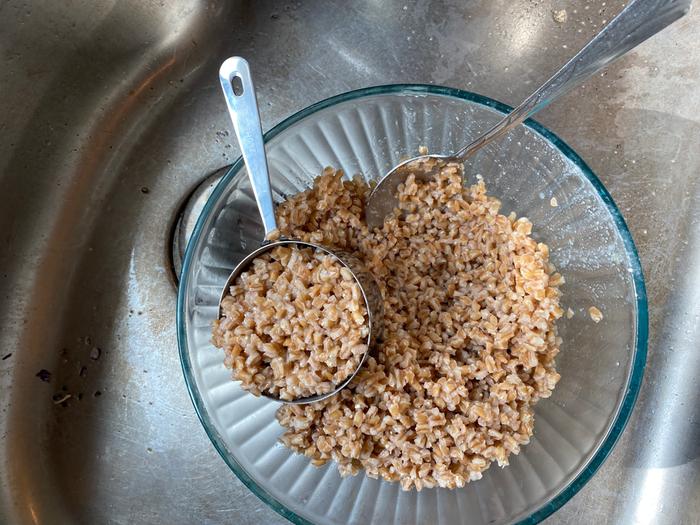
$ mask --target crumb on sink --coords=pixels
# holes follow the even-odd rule
[[[555,196],[550,199],[550,206],[552,207],[556,207],[558,206],[558,202]]]
[[[41,381],[46,382],[50,382],[51,380],[51,372],[45,369],[41,369],[40,371],[35,374],[35,376],[39,378]]]
[[[72,394],[66,393],[68,394],[56,394],[54,397],[53,402],[55,405],[59,405],[65,402],[72,397]]]
[[[560,10],[553,10],[552,13],[552,17],[554,21],[560,24],[567,22],[568,16],[567,12],[564,8]]]

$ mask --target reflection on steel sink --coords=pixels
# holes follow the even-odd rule
[[[285,523],[232,476],[210,444],[195,415],[181,376],[174,326],[175,296],[171,280],[172,227],[185,199],[199,183],[238,157],[217,83],[217,65],[232,53],[247,56],[254,66],[265,128],[308,104],[349,89],[389,82],[432,82],[469,89],[509,102],[518,101],[622,7],[623,1],[589,2],[590,9],[569,9],[566,23],[553,19],[550,2],[448,1],[430,7],[422,2],[384,2],[355,4],[201,1],[196,0],[63,2],[35,0],[0,4],[0,137],[0,455],[0,523]],[[549,521],[579,521],[680,523],[700,520],[700,436],[699,407],[700,203],[697,107],[700,54],[693,44],[700,20],[697,10],[606,72],[618,80],[600,76],[540,118],[578,151],[602,177],[626,217],[639,247],[649,289],[652,333],[648,371],[638,406],[618,448],[589,485]],[[565,109],[577,105],[575,120]]]

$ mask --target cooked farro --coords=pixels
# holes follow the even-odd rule
[[[590,317],[595,323],[598,323],[603,319],[603,315],[601,311],[596,307],[592,306],[588,309]]]
[[[313,249],[285,245],[276,247],[254,259],[250,269],[239,276],[222,302],[223,317],[214,324],[212,342],[225,351],[225,365],[233,369],[233,377],[240,381],[243,388],[257,395],[264,393],[287,400],[328,393],[354,372],[367,349],[368,329],[366,304],[353,274],[333,256]]]
[[[385,317],[384,338],[347,389],[326,400],[308,405],[283,405],[276,414],[285,430],[280,440],[293,450],[309,457],[316,466],[334,459],[342,475],[356,474],[362,468],[369,476],[400,482],[404,489],[440,486],[453,489],[477,478],[495,460],[501,467],[530,439],[533,429],[533,404],[550,395],[559,378],[553,363],[561,342],[554,322],[564,313],[559,305],[561,277],[549,262],[549,247],[530,238],[532,226],[528,219],[498,214],[500,202],[487,195],[483,181],[463,188],[459,166],[447,166],[435,180],[424,184],[411,177],[399,188],[399,209],[385,221],[383,228],[370,232],[362,219],[369,188],[361,179],[342,180],[343,173],[327,168],[311,189],[287,200],[277,210],[281,232],[287,236],[355,252],[378,279],[384,300]]]

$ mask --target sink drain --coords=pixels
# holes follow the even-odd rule
[[[170,237],[170,267],[171,279],[176,289],[179,283],[185,251],[193,230],[207,200],[218,183],[231,166],[226,166],[212,173],[196,186],[183,201],[172,222]]]

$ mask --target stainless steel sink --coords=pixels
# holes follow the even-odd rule
[[[238,157],[215,74],[221,61],[234,53],[248,57],[255,70],[263,121],[267,128],[310,103],[353,88],[392,82],[421,82],[451,85],[516,104],[620,9],[623,1],[504,0],[423,2],[239,2],[187,0],[9,1],[0,4],[0,404],[0,523],[212,523],[269,524],[286,522],[245,489],[219,458],[201,428],[185,391],[175,339],[172,239],[185,236],[172,230],[186,199],[199,184]],[[633,417],[614,453],[587,486],[548,523],[697,523],[700,519],[700,169],[700,53],[697,46],[700,11],[691,14],[538,117],[579,152],[610,189],[634,234],[645,270],[650,301],[651,339],[645,383]],[[552,10],[567,9],[566,22],[556,22]],[[184,224],[196,213],[190,205]]]

